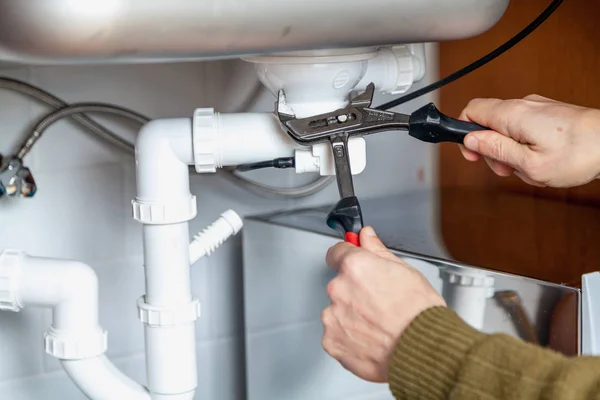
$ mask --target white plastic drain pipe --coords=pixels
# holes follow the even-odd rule
[[[481,331],[484,327],[485,312],[487,304],[487,300],[493,297],[494,293],[494,278],[485,273],[485,271],[462,271],[458,269],[451,268],[440,270],[440,277],[443,282],[442,294],[448,305],[451,308],[472,327]]]
[[[143,224],[143,240],[146,287],[145,295],[138,300],[139,318],[144,323],[145,333],[146,367],[148,386],[153,399],[193,399],[197,381],[195,323],[200,314],[200,303],[191,293],[188,221],[196,216],[196,198],[190,193],[188,165],[194,165],[191,119],[187,118],[151,121],[143,127],[138,136],[136,144],[137,196],[132,202],[134,218]]]
[[[121,373],[104,355],[107,347],[107,334],[100,326],[98,320],[98,284],[96,275],[90,266],[75,261],[30,257],[21,251],[5,250],[0,255],[0,309],[15,312],[30,306],[48,308],[53,310],[51,326],[45,334],[45,348],[47,353],[59,359],[64,369],[78,387],[91,399],[98,400],[130,399],[135,400],[150,400],[150,395],[146,389]]]
[[[137,197],[132,201],[134,218],[143,224],[144,263],[146,276],[146,293],[138,301],[139,316],[145,327],[146,368],[148,387],[153,399],[193,399],[197,383],[195,321],[200,317],[200,301],[191,294],[190,266],[200,258],[211,253],[229,237],[239,232],[242,226],[242,219],[230,209],[190,242],[188,222],[196,216],[196,200],[189,190],[189,165],[195,165],[198,172],[213,172],[221,166],[258,161],[257,157],[280,157],[292,154],[299,146],[285,136],[273,119],[273,115],[260,114],[244,119],[248,122],[244,126],[238,115],[216,115],[212,109],[196,110],[194,118],[154,120],[145,125],[140,132],[136,144]],[[253,129],[258,127],[259,135],[253,135]],[[256,145],[253,140],[262,142],[263,146]],[[256,148],[261,148],[263,152],[256,154]],[[235,126],[236,135],[228,122]],[[224,133],[232,134],[221,138]]]

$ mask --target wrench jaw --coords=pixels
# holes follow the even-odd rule
[[[277,100],[275,104],[275,112],[281,124],[287,128],[287,122],[296,119],[296,115],[289,105],[287,104],[286,97],[284,90],[280,89],[278,92],[278,96]]]
[[[344,133],[348,135],[365,133],[362,128],[365,122],[373,123],[370,119],[375,115],[375,122],[380,121],[381,117],[377,117],[381,112],[374,110],[364,110],[372,104],[375,85],[371,82],[364,92],[357,95],[350,99],[350,103],[347,107],[326,113],[305,118],[297,118],[292,108],[288,105],[286,95],[283,89],[279,89],[275,106],[275,113],[283,130],[296,142],[303,145],[313,145],[317,143],[327,142],[332,136]]]

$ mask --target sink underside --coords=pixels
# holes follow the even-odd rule
[[[209,59],[219,59],[286,51],[343,48],[451,40],[475,36],[492,27],[504,14],[510,0],[293,0],[24,0],[2,0],[0,4],[0,61],[35,64],[122,63]]]

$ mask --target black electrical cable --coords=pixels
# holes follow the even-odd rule
[[[442,79],[420,89],[396,99],[376,107],[379,110],[387,110],[422,96],[438,89],[461,78],[488,63],[503,54],[509,50],[528,36],[550,17],[563,2],[565,0],[554,0],[540,15],[521,31],[509,40],[491,52],[465,67]]]
[[[236,166],[236,170],[241,172],[245,172],[259,169],[270,168],[276,168],[280,169],[293,168],[295,167],[295,161],[294,157],[286,157],[282,158],[279,158],[272,160],[253,163],[247,164],[243,164]]]

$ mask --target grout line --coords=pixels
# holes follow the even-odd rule
[[[307,327],[321,322],[321,319],[311,319],[287,324],[278,326],[274,326],[265,328],[261,328],[255,331],[250,332],[246,331],[246,337],[250,338],[283,332]]]

